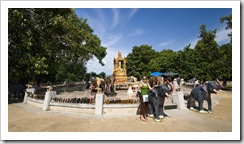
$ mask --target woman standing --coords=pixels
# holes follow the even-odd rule
[[[149,84],[147,80],[147,78],[148,77],[144,76],[138,87],[138,92],[140,89],[141,93],[139,97],[140,99],[140,119],[143,121],[147,121],[148,105],[148,100],[147,102],[143,102],[143,95],[148,95],[149,88],[150,90],[152,89]]]

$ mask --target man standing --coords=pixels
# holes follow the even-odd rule
[[[177,82],[179,89],[180,87],[181,78],[179,77],[177,77]]]

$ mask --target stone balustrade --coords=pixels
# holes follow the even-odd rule
[[[58,99],[56,91],[47,91],[44,98],[40,99],[35,98],[28,95],[31,95],[27,93],[34,92],[31,90],[27,90],[23,103],[31,104],[37,106],[41,108],[45,111],[51,110],[66,111],[71,111],[80,113],[84,114],[85,113],[97,115],[110,114],[117,114],[119,115],[121,111],[124,114],[134,115],[137,114],[139,103],[138,99],[118,99],[118,102],[123,102],[121,103],[112,103],[112,101],[106,103],[105,96],[103,93],[99,94],[96,94],[95,98],[93,101],[89,101],[89,103],[81,103],[73,102],[67,103],[67,101],[63,101],[59,102],[54,99]],[[184,109],[185,107],[185,102],[183,98],[183,93],[184,92],[180,91],[179,92],[175,92],[173,98],[172,96],[173,101],[174,102],[170,104],[166,102],[165,105],[165,109],[169,109],[173,108]]]

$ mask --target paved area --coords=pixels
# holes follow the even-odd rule
[[[232,95],[231,91],[223,91],[216,95],[212,94],[212,98],[217,100],[216,104],[213,107],[214,114],[200,114],[200,113],[191,111],[187,109],[182,110],[174,109],[166,110],[166,113],[170,116],[162,120],[162,122],[156,122],[152,119],[150,119],[146,122],[141,121],[138,115],[122,115],[124,116],[117,115],[103,116],[87,115],[83,115],[74,113],[49,111],[42,111],[42,109],[27,104],[17,103],[9,104],[8,107],[8,126],[9,132],[232,132]]]

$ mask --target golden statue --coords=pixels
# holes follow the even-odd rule
[[[126,60],[125,56],[124,59],[121,54],[121,52],[118,52],[118,58],[114,58],[114,67],[113,74],[115,78],[115,84],[120,84],[122,83],[127,82],[126,66]]]

